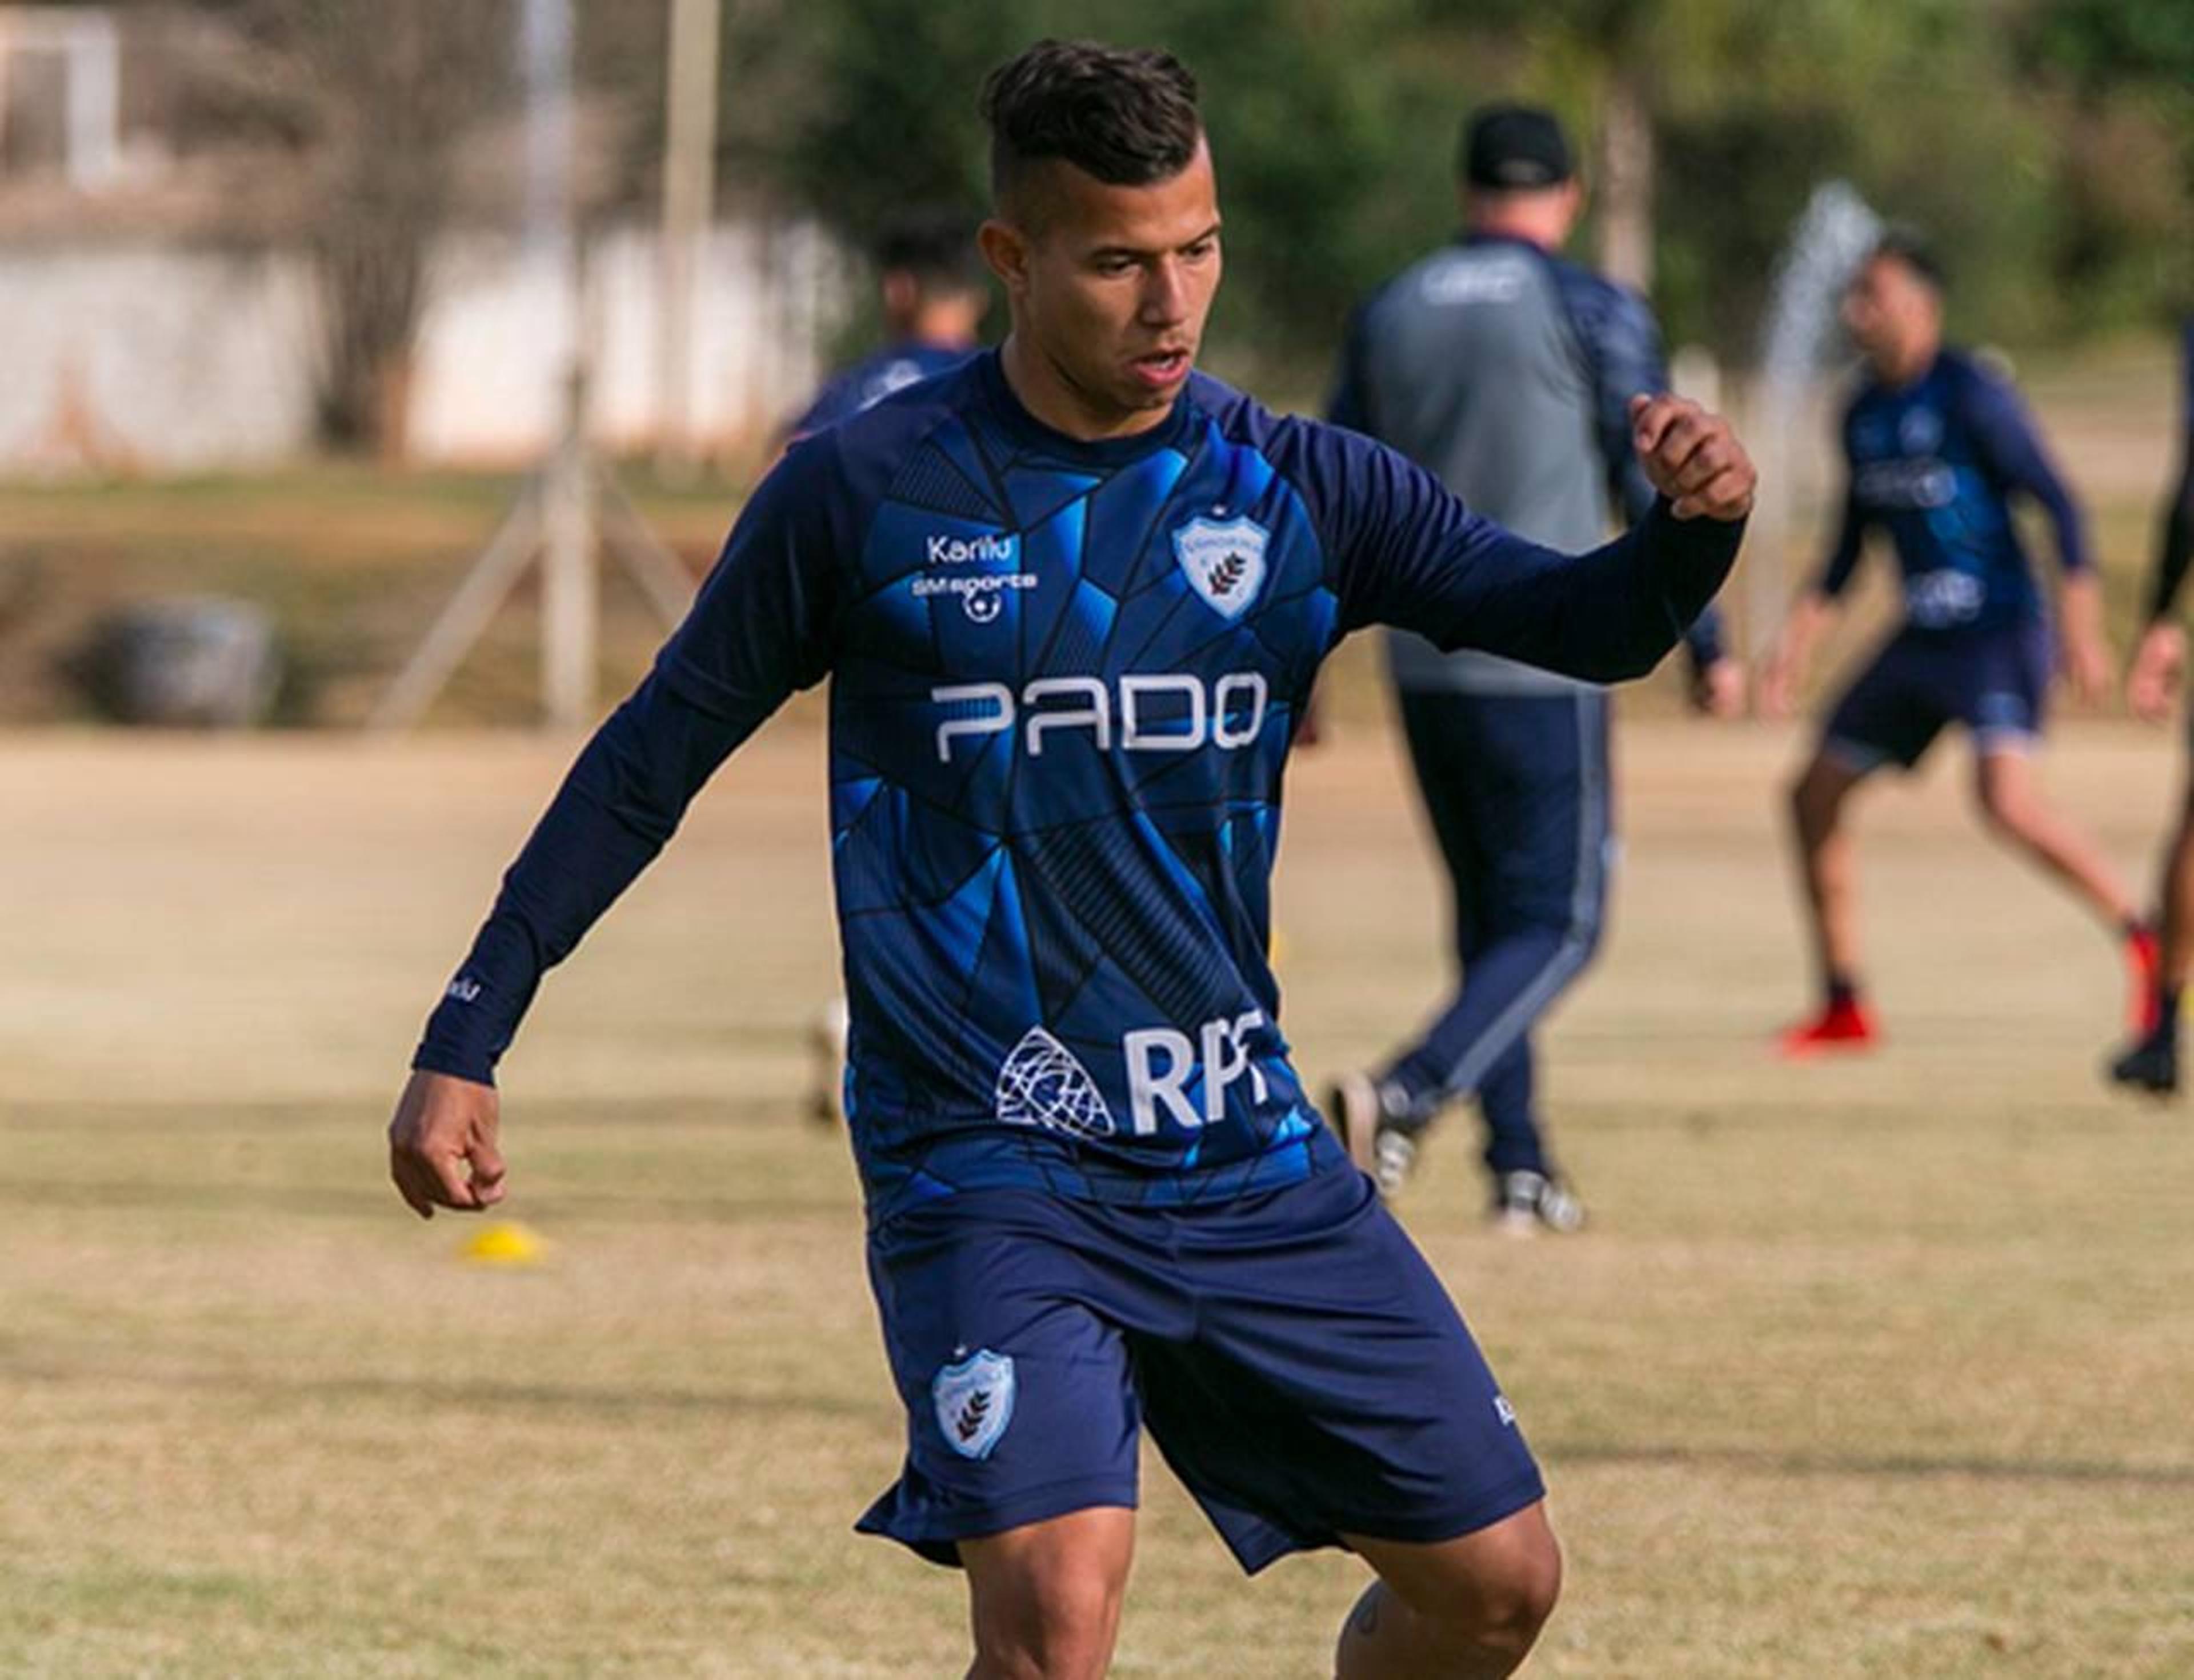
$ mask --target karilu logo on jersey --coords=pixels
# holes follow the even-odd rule
[[[924,561],[933,570],[914,579],[910,591],[917,600],[942,595],[957,596],[968,618],[983,624],[997,619],[1002,608],[1002,592],[1029,590],[1038,586],[1036,576],[1019,568],[1020,546],[1019,537],[1009,533],[985,533],[969,538],[933,533],[925,540]],[[1005,570],[984,569],[1002,565]]]
[[[1224,521],[1205,517],[1195,518],[1172,533],[1175,554],[1192,586],[1204,601],[1224,618],[1238,620],[1255,601],[1266,578],[1268,531],[1244,515]]]

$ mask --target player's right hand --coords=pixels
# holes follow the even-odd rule
[[[427,1071],[415,1071],[405,1086],[388,1127],[391,1177],[405,1202],[423,1219],[432,1219],[435,1207],[478,1212],[503,1200],[507,1168],[498,1146],[499,1098],[492,1086]]]
[[[2185,666],[2185,634],[2175,622],[2160,622],[2151,625],[2140,640],[2127,679],[2128,702],[2136,716],[2149,722],[2159,722],[2168,717]]]

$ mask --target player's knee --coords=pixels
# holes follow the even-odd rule
[[[1096,1680],[1107,1670],[1119,1615],[1123,1585],[1106,1570],[1090,1564],[1063,1563],[1008,1596],[993,1597],[979,1607],[975,1620],[976,1658],[970,1680]]]
[[[1444,1646],[1458,1654],[1497,1652],[1518,1661],[1531,1648],[1559,1601],[1563,1568],[1559,1545],[1542,1515],[1506,1526],[1496,1545],[1474,1548],[1469,1575],[1445,1591],[1418,1592],[1410,1607]]]
[[[1480,1641],[1520,1655],[1530,1649],[1557,1605],[1562,1580],[1562,1552],[1551,1528],[1543,1522],[1516,1537],[1483,1582],[1477,1613],[1481,1623]]]

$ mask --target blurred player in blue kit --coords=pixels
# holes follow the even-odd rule
[[[1878,768],[1913,769],[1945,727],[1962,725],[1973,741],[1975,800],[1989,829],[2072,890],[2118,944],[2134,975],[2134,1019],[2145,1026],[2158,947],[2128,892],[2093,841],[2048,804],[2033,771],[2059,647],[2076,693],[2092,703],[2109,693],[2111,663],[2101,631],[2101,595],[2079,515],[2022,403],[2007,380],[1943,342],[1941,269],[1916,239],[1892,233],[1863,262],[1845,296],[1844,323],[1865,359],[1867,376],[1844,417],[1841,439],[1849,478],[1835,543],[1814,587],[1795,604],[1762,679],[1762,699],[1771,714],[1786,714],[1811,653],[1853,575],[1869,529],[1890,538],[1902,578],[1903,623],[1830,712],[1818,749],[1791,788],[1790,803],[1820,987],[1819,1010],[1783,1034],[1780,1049],[1793,1058],[1869,1048],[1880,1031],[1859,986],[1853,853],[1843,813],[1852,792]],[[2013,517],[2012,502],[2030,497],[2048,515],[2061,572],[2058,638]]]
[[[1674,398],[1637,402],[1633,443],[1661,499],[1627,537],[1577,557],[1525,542],[1473,513],[1405,457],[1351,433],[1272,413],[1193,368],[1221,267],[1217,187],[1189,73],[1167,55],[1046,41],[994,72],[985,89],[996,208],[980,244],[1012,308],[1005,344],[796,444],[754,494],[685,625],[579,759],[518,860],[426,1033],[390,1129],[392,1176],[415,1211],[491,1205],[506,1190],[492,1073],[542,979],[657,853],[714,768],[792,692],[830,677],[831,846],[852,1026],[847,1125],[868,1204],[868,1266],[906,1420],[904,1472],[859,1524],[967,1573],[977,1677],[1100,1675],[1110,1660],[1133,1549],[1140,1429],[1146,1426],[1246,1570],[1301,1548],[1347,1545],[1376,1571],[1335,1655],[1341,1677],[1508,1674],[1525,1656],[1556,1598],[1560,1559],[1517,1418],[1444,1291],[1307,1102],[1280,1031],[1266,935],[1284,763],[1319,662],[1353,629],[1387,623],[1605,682],[1649,671],[1712,596],[1734,561],[1754,474],[1726,423]]]
[[[1407,630],[1388,636],[1390,670],[1418,790],[1449,877],[1461,987],[1426,1028],[1377,1068],[1337,1080],[1327,1105],[1358,1161],[1391,1196],[1416,1165],[1422,1142],[1445,1108],[1475,1096],[1485,1122],[1496,1226],[1516,1235],[1577,1228],[1583,1208],[1547,1148],[1538,1121],[1533,1027],[1589,963],[1599,944],[1615,846],[1606,691],[1477,648],[1445,653]],[[1467,231],[1383,286],[1357,314],[1328,417],[1410,455],[1478,510],[1521,535],[1562,549],[1586,548],[1605,537],[1611,508],[1628,521],[1645,518],[1657,497],[1631,444],[1630,400],[1668,388],[1657,328],[1643,300],[1559,256],[1584,203],[1566,137],[1549,112],[1496,105],[1467,123],[1456,160]],[[1686,633],[1697,703],[1726,716],[1743,708],[1743,667],[1724,653],[1711,607]]]
[[[787,440],[793,442],[858,414],[899,390],[955,369],[975,353],[990,301],[990,283],[977,251],[972,222],[947,210],[912,211],[892,222],[876,244],[875,260],[885,342],[880,349],[830,377],[790,429]]]
[[[2174,615],[2177,599],[2194,554],[2194,316],[2181,326],[2181,394],[2178,473],[2162,515],[2156,571],[2146,608],[2146,627],[2134,654],[2128,684],[2128,701],[2137,714],[2154,722],[2166,717],[2185,667],[2185,636]],[[2191,761],[2177,827],[2165,850],[2161,882],[2161,951],[2143,1031],[2116,1057],[2108,1071],[2116,1083],[2160,1095],[2175,1093],[2179,1085],[2179,1036],[2182,994],[2194,965],[2194,759]]]

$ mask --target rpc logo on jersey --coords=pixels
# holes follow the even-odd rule
[[[1208,605],[1229,620],[1238,619],[1257,597],[1266,572],[1266,552],[1271,533],[1250,518],[1242,516],[1222,521],[1206,517],[1195,518],[1172,533],[1175,555],[1192,586]]]
[[[933,1381],[932,1394],[935,1414],[946,1442],[962,1457],[979,1460],[988,1458],[1006,1430],[1013,1413],[1017,1389],[1012,1358],[983,1348],[965,1359],[940,1369]]]

